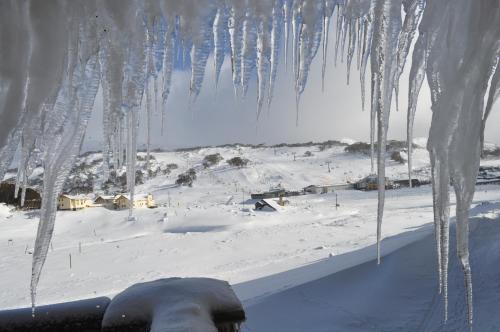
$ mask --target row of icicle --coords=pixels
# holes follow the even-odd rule
[[[398,99],[398,84],[413,43],[408,100],[408,165],[411,185],[412,157],[412,131],[419,92],[426,76],[431,92],[433,116],[428,145],[432,166],[434,215],[439,273],[439,291],[443,295],[447,319],[447,276],[449,235],[449,181],[451,177],[457,200],[457,246],[467,285],[468,323],[472,327],[472,290],[468,251],[468,211],[472,199],[486,121],[499,94],[500,11],[496,0],[182,0],[71,0],[4,0],[0,4],[0,112],[2,119],[0,134],[0,179],[4,176],[18,148],[20,152],[16,191],[20,188],[22,202],[30,174],[39,162],[44,166],[43,200],[33,259],[31,290],[34,307],[37,286],[53,232],[57,197],[79,151],[99,86],[102,90],[104,141],[103,149],[104,179],[109,176],[110,168],[127,167],[127,183],[133,201],[139,113],[145,96],[147,119],[147,160],[150,154],[151,120],[153,112],[164,114],[174,71],[188,57],[191,67],[190,98],[195,101],[201,90],[208,58],[213,54],[216,87],[225,57],[229,55],[232,66],[232,79],[236,96],[242,99],[246,96],[252,76],[257,75],[257,119],[265,105],[271,107],[280,59],[284,58],[286,68],[291,63],[295,85],[298,123],[300,97],[306,87],[311,63],[321,48],[323,88],[329,56],[328,44],[331,21],[336,18],[334,61],[346,59],[348,83],[353,58],[360,73],[362,106],[365,107],[365,76],[370,63],[371,87],[370,114],[372,169],[375,173],[375,150],[377,157],[376,171],[379,183],[385,183],[385,150],[392,98]],[[377,225],[377,259],[380,263],[385,187],[379,186]]]

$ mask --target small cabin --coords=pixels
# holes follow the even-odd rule
[[[74,211],[83,209],[89,207],[93,205],[93,203],[91,199],[85,196],[81,195],[70,195],[64,194],[59,196],[57,204],[58,210],[69,210]]]
[[[156,207],[156,205],[152,195],[151,194],[143,195],[134,195],[133,204],[133,208],[152,208]],[[115,197],[114,201],[114,205],[115,209],[126,209],[130,207],[130,195],[126,194],[120,194]]]
[[[308,194],[323,194],[330,193],[334,192],[335,186],[333,185],[311,185],[304,188],[303,189],[304,192]]]
[[[113,195],[99,195],[94,201],[94,206],[109,207],[113,207],[115,202],[115,196]]]
[[[3,203],[24,209],[40,209],[41,205],[41,196],[38,191],[34,189],[29,187],[25,189],[25,198],[23,206],[21,206],[21,194],[22,190],[19,190],[17,197],[15,197],[15,183],[7,182],[2,182],[0,185],[0,203]]]

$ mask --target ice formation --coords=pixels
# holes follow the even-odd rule
[[[409,172],[411,177],[411,153],[412,131],[419,91],[426,76],[430,87],[433,116],[428,144],[432,165],[436,239],[440,288],[447,306],[447,282],[450,178],[457,197],[457,223],[458,255],[463,268],[467,287],[468,321],[472,327],[472,290],[468,251],[468,211],[472,199],[486,120],[499,93],[500,9],[496,0],[186,0],[73,0],[3,0],[0,6],[0,179],[11,164],[16,150],[20,151],[17,188],[23,188],[36,160],[41,159],[45,168],[42,210],[34,253],[31,291],[34,304],[37,285],[53,232],[57,196],[79,150],[99,85],[103,92],[104,175],[111,168],[127,167],[129,189],[133,197],[135,180],[135,161],[139,115],[144,95],[149,128],[152,111],[157,111],[158,86],[162,96],[161,113],[165,110],[177,58],[190,56],[191,72],[190,94],[193,102],[201,91],[208,59],[213,54],[216,86],[225,56],[231,59],[235,96],[245,97],[253,75],[257,77],[257,117],[266,101],[269,108],[272,101],[279,61],[284,58],[285,68],[291,69],[294,78],[297,105],[306,86],[312,61],[321,47],[323,60],[322,75],[324,80],[329,52],[328,43],[331,20],[336,17],[334,57],[346,62],[349,80],[353,59],[360,72],[362,105],[365,106],[365,76],[369,65],[371,74],[371,107],[370,118],[373,171],[376,144],[378,183],[385,183],[385,148],[392,98],[399,95],[398,82],[413,44],[410,73],[408,119]],[[377,222],[377,254],[379,262],[385,186],[380,186]]]

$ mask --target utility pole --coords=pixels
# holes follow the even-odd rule
[[[329,174],[331,172],[330,163],[332,162],[328,161],[327,162],[328,170]]]

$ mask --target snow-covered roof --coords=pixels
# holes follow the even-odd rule
[[[265,199],[261,200],[263,201],[271,207],[277,211],[279,211],[283,208],[274,200],[270,199]]]
[[[134,194],[134,200],[145,199],[147,199],[148,195],[149,194]],[[130,200],[130,195],[128,194],[119,194],[115,196],[115,199],[117,199],[121,196],[127,199],[128,200]]]
[[[84,195],[72,195],[64,194],[62,195],[61,196],[61,197],[65,197],[72,200],[79,200],[86,199],[90,199],[90,198]]]
[[[111,195],[100,195],[96,197],[96,199],[101,198],[105,200],[112,200],[117,196]]]

